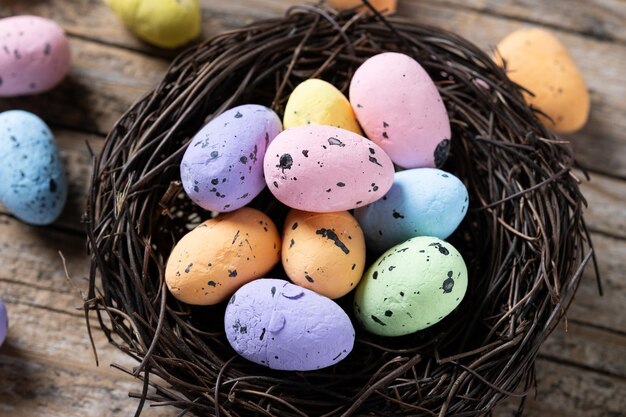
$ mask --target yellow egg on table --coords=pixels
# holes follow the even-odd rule
[[[245,207],[235,211],[207,220],[185,235],[175,246],[171,253],[166,266],[165,279],[170,292],[179,300],[192,305],[213,305],[225,300],[243,285],[266,274],[280,261],[281,242],[278,230],[269,217],[260,211]]]
[[[305,125],[324,125],[342,128],[363,135],[350,103],[341,91],[328,82],[318,79],[309,79],[299,84],[291,94],[286,105],[283,123],[284,129]]]
[[[494,58],[498,65],[502,66],[506,65],[507,74],[510,79],[528,90],[534,95],[524,93],[527,103],[544,112],[549,118],[539,115],[540,120],[549,128],[561,133],[571,133],[583,127],[588,118],[590,106],[590,99],[588,90],[581,74],[572,58],[562,43],[550,31],[534,28],[526,28],[514,32],[502,39],[498,45]]]
[[[199,0],[105,0],[105,2],[122,21],[138,36],[147,42],[163,48],[174,48],[184,45],[198,36],[200,32],[201,14]]]
[[[387,13],[394,13],[397,8],[397,0],[370,0],[371,5],[378,10]],[[340,10],[350,9],[359,6],[364,3],[360,0],[328,0],[328,4],[333,7]],[[359,10],[362,10],[366,7],[362,6]]]
[[[327,213],[316,213],[300,211],[295,209],[290,211],[285,222],[283,234],[282,264],[289,278],[296,284],[314,291],[332,299],[338,298],[346,294],[355,288],[362,277],[365,263],[365,249],[364,234],[356,221],[347,211]]]

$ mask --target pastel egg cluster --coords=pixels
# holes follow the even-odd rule
[[[333,301],[355,290],[353,314],[365,330],[381,336],[400,336],[432,326],[453,311],[461,301],[467,288],[467,271],[461,255],[444,239],[454,232],[466,214],[469,202],[468,192],[458,177],[437,168],[447,160],[452,136],[446,108],[434,82],[414,59],[398,53],[384,53],[368,59],[356,72],[350,86],[350,99],[326,80],[310,79],[295,87],[286,104],[282,122],[273,111],[260,105],[244,104],[213,117],[191,140],[180,164],[181,181],[189,198],[204,209],[220,214],[194,228],[175,245],[167,263],[165,279],[171,294],[183,303],[212,306],[230,298],[225,313],[225,333],[233,349],[247,359],[270,368],[284,370],[313,370],[333,365],[347,356],[354,345],[355,331],[348,314]],[[267,187],[278,203],[290,208],[286,217],[271,218],[256,209],[245,207]],[[367,269],[367,251],[381,257]],[[274,223],[282,224],[282,235]],[[292,283],[277,278],[285,275]],[[282,269],[274,269],[280,261]]]

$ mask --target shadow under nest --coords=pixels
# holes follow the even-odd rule
[[[138,413],[147,404],[177,407],[185,414],[228,416],[326,416],[373,415],[379,416],[426,415],[474,416],[488,413],[501,398],[530,391],[534,381],[534,361],[539,347],[565,313],[593,251],[581,212],[585,203],[572,170],[575,163],[570,146],[545,129],[523,99],[521,91],[483,51],[455,34],[394,17],[336,11],[318,6],[296,6],[283,18],[265,21],[218,36],[177,56],[161,83],[129,109],[112,130],[95,165],[86,218],[91,259],[90,284],[84,310],[96,312],[99,324],[111,342],[141,363],[134,369],[119,368],[142,379]],[[384,51],[402,52],[416,59],[434,79],[449,113],[453,133],[450,157],[443,167],[465,182],[471,198],[467,217],[450,240],[464,256],[469,270],[469,289],[461,305],[442,322],[424,331],[398,338],[377,337],[358,328],[353,353],[334,367],[312,372],[282,372],[269,370],[238,357],[228,344],[222,328],[225,303],[211,307],[189,307],[168,295],[164,282],[164,266],[172,247],[193,226],[210,215],[189,201],[179,183],[179,163],[190,139],[210,118],[238,104],[251,103],[267,105],[281,115],[292,88],[308,78],[324,78],[345,93],[355,69],[368,57]],[[265,190],[251,205],[269,214],[280,229],[287,210]],[[351,294],[337,301],[351,315]],[[279,267],[267,276],[286,277]]]

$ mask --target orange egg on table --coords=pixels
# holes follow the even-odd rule
[[[274,267],[280,259],[281,242],[278,230],[270,218],[261,211],[245,207],[238,210],[207,220],[185,235],[175,246],[171,253],[166,266],[165,279],[170,292],[179,300],[192,305],[211,305],[216,304],[230,297],[238,288],[251,281],[264,275]]]
[[[507,74],[510,79],[534,94],[523,93],[527,103],[544,112],[549,118],[539,115],[540,120],[549,128],[558,132],[569,133],[581,129],[587,121],[590,107],[589,93],[582,76],[569,53],[560,41],[548,30],[533,28],[527,28],[513,32],[501,40],[497,47],[494,59],[500,66],[506,65]]]
[[[290,279],[296,284],[307,288],[332,299],[338,298],[346,294],[355,288],[362,277],[365,263],[365,246],[364,235],[356,220],[347,211],[326,213],[316,213],[300,211],[295,209],[290,211],[284,224],[282,259],[283,266]]]
[[[394,13],[397,9],[397,0],[370,0],[370,4],[375,8],[380,11],[386,14]],[[354,8],[363,4],[362,0],[328,0],[328,4],[333,7],[339,10],[342,10]],[[366,8],[365,5],[359,9],[362,10]]]

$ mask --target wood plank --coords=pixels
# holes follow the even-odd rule
[[[585,212],[585,219],[588,225],[591,230],[623,238],[626,238],[626,208],[626,181],[622,180],[618,180],[597,174],[593,174],[590,181],[584,181],[580,187],[583,194],[587,200],[588,206]]]
[[[529,417],[614,417],[623,416],[626,408],[626,384],[623,378],[607,376],[540,359],[537,363],[537,371],[538,391],[535,399],[532,393],[527,403],[524,416]],[[517,402],[512,399],[500,405],[493,414],[497,417],[515,417]]]
[[[68,77],[53,91],[37,96],[0,99],[0,111],[19,108],[30,111],[40,116],[49,124],[87,132],[106,134],[123,113],[139,98],[159,81],[169,64],[163,60],[146,56],[138,53],[75,38],[70,38],[72,64]]]
[[[542,25],[578,33],[582,35],[609,41],[626,41],[626,10],[623,0],[578,0],[556,1],[528,0],[438,0],[438,4],[455,6],[485,14],[490,14]]]

